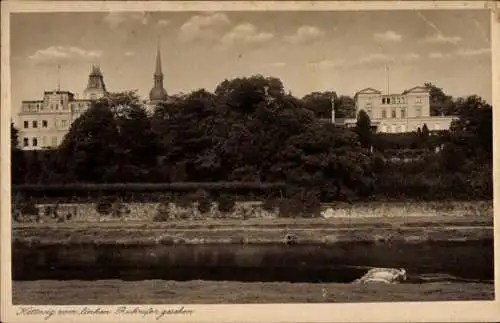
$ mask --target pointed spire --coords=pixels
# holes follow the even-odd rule
[[[167,93],[163,86],[163,78],[164,76],[162,72],[161,59],[160,40],[160,36],[158,36],[158,44],[156,60],[156,66],[155,71],[153,75],[154,83],[153,87],[150,92],[150,102],[162,101],[167,98]]]
[[[157,51],[156,64],[155,75],[159,75],[157,76],[163,75],[162,71],[161,60],[160,41],[160,37],[158,35],[158,46]]]

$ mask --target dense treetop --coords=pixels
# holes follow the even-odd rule
[[[454,114],[460,116],[449,131],[430,133],[427,127],[418,133],[400,134],[373,134],[368,115],[362,111],[356,117],[352,98],[332,92],[314,92],[299,99],[286,92],[280,79],[259,75],[225,80],[218,85],[213,94],[202,89],[173,97],[170,101],[160,104],[152,114],[148,112],[134,92],[113,93],[95,102],[91,108],[73,123],[61,146],[57,150],[46,152],[22,152],[16,149],[17,131],[12,125],[12,170],[14,184],[27,183],[51,184],[55,183],[178,182],[287,182],[287,196],[297,196],[309,201],[349,199],[373,196],[422,196],[421,191],[427,190],[436,197],[451,189],[454,197],[475,194],[480,198],[491,197],[492,147],[492,108],[479,97],[452,98],[433,84],[425,84],[431,91],[431,110],[433,115]],[[324,118],[330,118],[332,99],[337,106],[336,118],[358,118],[355,129],[348,129],[325,122]],[[391,160],[394,156],[403,152],[412,159],[405,162]],[[435,148],[443,146],[444,150],[436,155]],[[444,192],[438,193],[429,191],[429,187]]]

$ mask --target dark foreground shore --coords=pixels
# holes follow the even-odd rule
[[[228,303],[238,304],[245,303],[319,303],[334,302],[338,303],[355,302],[376,302],[441,301],[476,300],[494,300],[494,283],[459,283],[441,282],[421,284],[406,284],[386,285],[382,284],[364,285],[329,283],[309,284],[311,283],[254,282],[248,283],[224,281],[192,281],[182,282],[158,280],[134,281],[109,280],[89,281],[66,281],[42,280],[40,281],[13,281],[13,303],[19,305],[29,304],[54,305],[108,304],[112,305],[125,304],[205,304]]]

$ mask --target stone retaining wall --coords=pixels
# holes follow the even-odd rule
[[[261,206],[262,202],[240,202],[235,204],[233,212],[220,212],[216,203],[212,203],[209,211],[203,214],[199,211],[197,203],[193,203],[191,207],[182,207],[172,203],[121,203],[112,205],[110,212],[102,213],[98,212],[98,207],[97,203],[76,203],[54,204],[36,204],[38,214],[26,215],[18,213],[18,217],[14,216],[14,220],[18,222],[38,222],[42,223],[51,222],[94,222],[117,221],[167,221],[171,219],[192,219],[215,218],[239,218],[243,219],[252,218],[262,218],[266,217],[271,218],[278,216],[278,209],[271,212],[264,210]]]
[[[232,212],[222,212],[218,210],[217,203],[213,202],[208,212],[201,213],[196,202],[188,207],[182,207],[173,203],[115,203],[109,205],[107,212],[98,212],[98,203],[91,203],[37,204],[33,214],[23,214],[14,207],[13,218],[15,222],[37,222],[41,223],[54,222],[92,222],[115,221],[135,221],[158,222],[179,219],[231,218],[236,219],[263,218],[275,218],[280,216],[277,207],[272,211],[265,210],[262,206],[262,202],[236,202]],[[348,205],[323,205],[320,216],[325,218],[352,217],[404,217],[438,215],[461,216],[493,215],[493,206],[490,201],[482,202],[451,202],[438,204],[434,203],[372,203]]]

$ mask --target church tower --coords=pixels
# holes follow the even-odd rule
[[[98,65],[93,65],[92,68],[90,75],[89,73],[89,78],[87,87],[84,91],[84,99],[94,100],[98,99],[102,97],[106,94],[106,87],[103,79],[103,75]]]
[[[158,46],[156,60],[156,66],[155,71],[153,77],[154,81],[154,85],[149,94],[150,101],[153,104],[167,100],[168,95],[166,91],[163,86],[163,78],[164,76],[162,70],[161,59],[160,44],[158,41]]]

